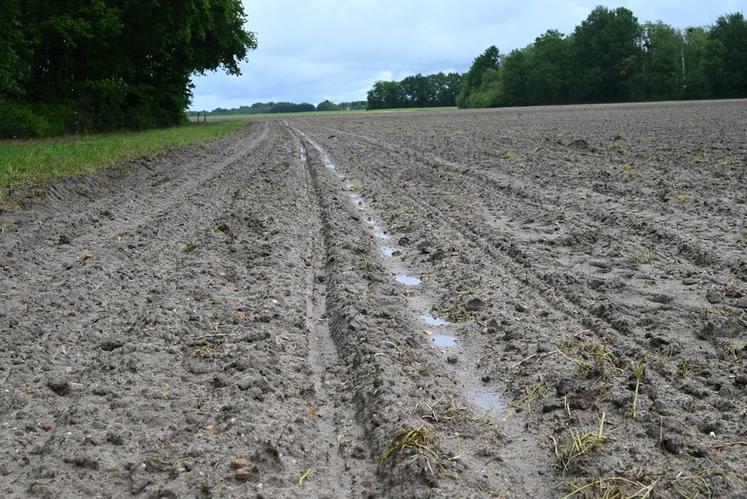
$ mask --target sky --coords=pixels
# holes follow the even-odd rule
[[[640,22],[661,20],[677,28],[708,25],[725,13],[740,11],[747,14],[747,0],[640,0],[608,2],[603,1],[541,0],[377,0],[243,0],[248,29],[257,35],[258,47],[241,66],[242,76],[229,76],[221,71],[195,76],[191,110],[211,110],[217,107],[231,108],[256,102],[281,101],[318,103],[328,98],[334,102],[364,100],[367,92],[377,80],[399,80],[409,75],[456,71],[465,73],[474,58],[491,45],[496,45],[503,54],[524,47],[550,28],[569,34],[598,5],[630,8]]]

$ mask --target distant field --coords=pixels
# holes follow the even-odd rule
[[[441,111],[456,110],[456,107],[431,107],[427,108],[409,108],[391,109],[369,110],[329,111],[314,112],[276,113],[249,114],[229,115],[209,115],[206,122],[242,121],[261,119],[287,118],[307,116],[311,117],[322,116],[341,116],[365,114],[407,113],[410,112],[436,112]],[[194,116],[189,116],[190,120],[194,122],[198,119]]]
[[[60,177],[85,172],[91,172],[134,157],[157,153],[161,151],[223,136],[243,126],[243,122],[238,120],[226,120],[201,126],[183,126],[137,132],[92,135],[68,136],[56,138],[18,141],[0,141],[0,202],[4,196],[6,188],[32,183],[44,182]]]

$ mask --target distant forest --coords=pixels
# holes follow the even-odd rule
[[[457,73],[451,73],[445,74],[441,72],[425,76],[419,74],[407,77],[400,81],[378,81],[368,93],[367,97],[368,109],[406,108],[417,107],[433,107],[456,106],[458,96],[463,89],[464,75]]]
[[[527,47],[502,55],[494,45],[476,58],[466,74],[415,75],[398,81],[378,81],[368,93],[368,109],[449,106],[457,105],[462,108],[640,101],[747,97],[747,23],[741,13],[728,14],[718,18],[713,26],[676,29],[660,21],[640,24],[632,12],[625,8],[609,9],[600,5],[568,36],[554,30],[548,30]]]
[[[247,106],[241,106],[237,108],[216,108],[211,111],[189,111],[188,116],[205,115],[234,115],[257,114],[282,113],[292,113],[322,111],[331,111],[354,110],[366,109],[367,104],[366,101],[343,102],[337,104],[329,100],[325,100],[316,106],[308,103],[277,102],[257,103]]]
[[[561,104],[747,97],[747,23],[741,13],[728,14],[718,18],[711,27],[691,27],[680,31],[660,21],[640,24],[631,11],[625,8],[609,9],[599,6],[569,36],[551,30],[538,37],[530,46],[502,55],[494,45],[476,58],[466,75],[463,89],[457,99],[457,104],[464,108]]]

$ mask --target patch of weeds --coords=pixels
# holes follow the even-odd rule
[[[416,428],[404,428],[398,431],[386,448],[379,456],[379,465],[382,467],[393,459],[402,458],[408,458],[407,465],[419,464],[423,465],[435,476],[434,465],[437,469],[441,467],[442,459],[438,451],[436,441],[428,429],[424,425]]]
[[[692,161],[693,164],[698,165],[703,164],[704,162],[704,158],[701,156],[694,156],[691,161]]]
[[[608,343],[599,341],[585,342],[574,342],[567,339],[556,347],[557,352],[576,365],[578,371],[584,376],[591,375],[595,375],[602,379],[607,380],[615,374],[621,372],[622,362],[613,354],[608,349]]]
[[[183,251],[186,253],[190,253],[194,252],[197,248],[198,247],[196,243],[192,242],[187,242],[183,244]]]
[[[711,486],[711,480],[714,476],[718,476],[730,482],[733,480],[720,468],[715,468],[707,468],[691,473],[680,472],[671,482],[673,488],[681,497],[692,498],[699,497],[703,495],[710,498],[715,496]]]
[[[526,394],[522,398],[515,401],[511,403],[511,406],[515,408],[522,406],[526,404],[531,404],[532,401],[541,396],[545,394],[549,389],[549,387],[542,377],[540,377],[539,381],[530,387],[526,388]]]
[[[680,205],[685,204],[690,201],[691,197],[690,195],[686,194],[682,193],[684,194],[679,194],[675,196],[674,195],[673,201],[675,204],[679,204]]]
[[[637,413],[637,405],[639,394],[640,384],[645,374],[646,365],[648,361],[649,355],[648,353],[644,353],[639,363],[633,370],[633,375],[636,381],[635,385],[634,396],[632,403],[632,408],[631,413],[632,419],[636,419]]]
[[[655,255],[654,251],[648,248],[642,248],[639,250],[631,250],[628,254],[628,260],[635,263],[642,264],[651,264],[654,260]]]
[[[637,480],[632,480],[622,477],[609,477],[605,478],[597,477],[589,477],[567,482],[564,485],[570,492],[562,497],[562,499],[579,498],[630,499],[646,499],[652,496],[657,482],[655,481],[647,485]]]
[[[403,215],[404,215],[412,211],[413,208],[409,206],[402,206],[390,212],[389,217],[391,221],[394,221]]]
[[[462,416],[466,408],[457,404],[453,397],[442,396],[433,403],[419,402],[416,408],[416,412],[421,406],[424,410],[420,413],[428,411],[427,413],[420,416],[424,419],[429,419],[435,422],[454,420]]]
[[[225,223],[221,223],[212,227],[212,231],[222,233],[226,235],[231,235],[231,231],[230,227],[226,224]]]
[[[615,134],[612,140],[614,141],[618,141],[625,140],[624,136],[620,133],[616,133],[618,134]]]
[[[439,310],[439,313],[446,316],[451,322],[466,322],[472,320],[473,316],[471,312],[467,311],[463,304],[458,303],[450,307]]]
[[[638,175],[637,174],[634,170],[634,165],[631,163],[626,163],[621,166],[621,170],[622,172],[627,174],[630,178],[636,177]]]
[[[350,187],[350,191],[354,193],[359,193],[363,192],[364,188],[362,181],[354,177],[351,177],[348,179],[351,185]]]
[[[747,232],[744,233],[743,232],[740,241],[743,245],[747,246]]]
[[[684,360],[677,364],[678,375],[682,378],[687,378],[697,369],[701,367],[701,366],[692,363],[688,360]]]
[[[597,431],[584,433],[574,429],[570,429],[570,440],[564,443],[558,444],[553,436],[554,448],[557,460],[558,468],[565,474],[567,470],[571,469],[577,466],[581,458],[601,448],[609,439],[604,433],[604,429],[606,413],[601,414]]]
[[[216,352],[215,348],[211,345],[204,345],[192,351],[192,357],[207,358],[213,358]]]
[[[738,350],[737,346],[732,342],[727,342],[724,346],[724,354],[726,359],[735,363],[740,363],[741,361]]]
[[[359,269],[363,271],[368,272],[372,271],[374,267],[372,262],[371,262],[366,258],[359,258],[357,262],[358,266]]]
[[[508,151],[503,155],[503,159],[505,159],[509,161],[513,161],[513,160],[517,159],[517,156],[513,153],[510,151]]]

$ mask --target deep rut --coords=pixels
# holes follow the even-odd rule
[[[309,346],[308,363],[313,376],[314,397],[307,410],[317,418],[319,430],[317,438],[321,439],[321,447],[326,448],[325,463],[316,463],[318,471],[329,476],[329,490],[318,491],[320,497],[365,497],[374,486],[376,470],[364,450],[364,431],[357,421],[348,381],[344,380],[345,370],[330,332],[327,305],[325,262],[328,256],[322,237],[320,207],[309,169],[308,158],[303,145],[299,143],[302,150],[300,161],[306,187],[306,200],[309,211],[306,222],[307,240],[304,260],[307,267],[306,282],[306,324]],[[297,142],[293,135],[291,141]]]

